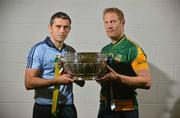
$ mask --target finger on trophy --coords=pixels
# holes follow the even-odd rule
[[[116,73],[114,69],[113,69],[108,65],[106,63],[106,68],[107,66],[108,70],[114,73]]]

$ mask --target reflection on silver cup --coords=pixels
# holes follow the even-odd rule
[[[107,59],[105,55],[98,52],[80,52],[76,53],[69,53],[64,55],[63,57],[64,67],[66,71],[73,75],[74,75],[77,80],[93,80],[97,78],[97,76],[101,74],[105,69],[105,63],[104,63],[106,60]]]

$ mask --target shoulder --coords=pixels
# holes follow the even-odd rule
[[[146,56],[142,48],[135,42],[129,38],[126,38],[126,49],[128,50],[128,54],[130,58],[131,56],[131,59],[135,59],[136,58],[140,55],[145,55]]]
[[[42,42],[39,42],[35,44],[32,46],[31,51],[38,49],[44,48],[45,46],[45,41],[40,41]]]
[[[137,43],[129,38],[130,37],[126,37],[124,41],[124,45],[126,46],[127,49],[127,47],[133,49],[131,48],[137,49],[135,48],[139,47]]]
[[[40,41],[42,42],[39,42],[35,44],[30,48],[28,56],[31,57],[35,56],[33,55],[38,55],[43,54],[43,53],[45,50],[46,46],[45,41]]]
[[[132,51],[138,52],[141,51],[143,52],[143,50],[140,46],[139,44],[138,44],[134,41],[129,38],[126,38],[125,42],[126,40],[126,47],[127,47]]]

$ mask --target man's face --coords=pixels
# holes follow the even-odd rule
[[[68,19],[56,18],[55,17],[54,23],[48,27],[49,29],[49,33],[50,31],[51,36],[53,39],[55,41],[60,43],[64,41],[68,35],[70,31],[71,27],[70,26],[70,21]]]
[[[107,12],[104,16],[104,25],[106,33],[109,37],[115,41],[119,40],[119,38],[121,38],[124,34],[124,20],[122,21],[120,21],[116,13],[111,12]]]

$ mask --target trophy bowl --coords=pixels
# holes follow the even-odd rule
[[[75,53],[68,53],[63,56],[64,67],[67,72],[74,76],[74,80],[96,80],[98,76],[102,74],[104,72],[105,68],[105,63],[104,63],[106,60],[107,59],[105,55],[99,52],[79,52]]]

